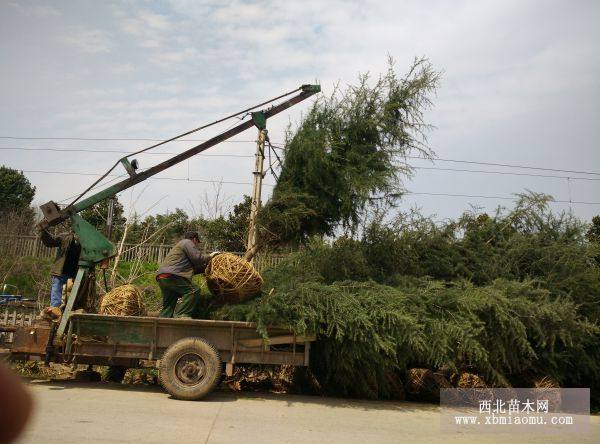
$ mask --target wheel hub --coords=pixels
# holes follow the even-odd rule
[[[205,363],[199,355],[195,354],[184,354],[177,362],[175,368],[175,376],[183,383],[189,385],[194,385],[199,383],[204,377],[206,372]]]

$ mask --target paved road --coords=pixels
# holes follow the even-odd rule
[[[28,384],[36,401],[36,412],[20,443],[152,442],[161,443],[262,443],[311,442],[315,444],[336,442],[351,443],[407,442],[411,443],[492,442],[536,442],[600,442],[600,417],[593,417],[589,435],[553,436],[521,437],[517,440],[505,435],[455,435],[441,434],[439,430],[439,408],[431,405],[402,402],[375,402],[287,395],[216,392],[203,401],[189,402],[171,399],[158,387],[130,386],[107,383],[84,383],[67,381]]]

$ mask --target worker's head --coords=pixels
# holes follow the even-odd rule
[[[195,243],[193,244],[198,244],[200,241],[198,232],[194,231],[186,231],[184,235],[184,239],[189,239],[193,241]]]

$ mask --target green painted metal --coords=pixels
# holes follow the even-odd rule
[[[125,323],[120,320],[109,319],[97,320],[93,322],[79,322],[79,328],[78,330],[81,335],[87,336],[108,337],[112,343],[123,343],[143,345],[151,344],[154,339],[153,334],[152,325],[146,325],[134,322],[129,322]]]
[[[73,206],[74,213],[77,213],[94,205],[106,199],[115,195],[119,192],[125,189],[117,186],[118,185],[113,185],[87,198],[80,201]]]
[[[78,293],[87,279],[89,273],[89,269],[85,267],[80,266],[77,273],[73,286],[67,300],[66,306],[63,312],[59,326],[55,336],[55,341],[60,341],[65,330]]]
[[[74,284],[68,297],[67,301],[56,336],[59,341],[65,330],[72,310],[75,302],[85,287],[85,280],[88,278],[90,271],[94,269],[95,264],[113,256],[117,253],[115,246],[90,224],[77,214],[71,215],[71,224],[73,230],[79,238],[81,246],[81,252],[79,260],[79,267]]]
[[[130,176],[134,176],[136,173],[134,166],[127,157],[124,157],[120,159],[121,164],[122,164],[127,172]]]
[[[321,86],[317,84],[306,84],[301,86],[302,91],[306,93],[311,93],[313,94],[321,92]]]
[[[115,246],[94,227],[77,214],[71,216],[72,228],[77,235],[82,248],[80,258],[80,264],[90,265],[101,262],[106,259],[112,257],[116,254]]]
[[[267,119],[265,113],[261,111],[257,111],[259,112],[252,112],[251,114],[252,120],[254,124],[259,130],[263,130],[266,129],[266,123]]]

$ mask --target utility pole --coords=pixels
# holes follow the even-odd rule
[[[250,260],[252,263],[255,250],[257,246],[257,218],[258,212],[261,206],[261,198],[262,182],[264,175],[264,150],[265,142],[267,139],[267,129],[259,129],[255,158],[255,163],[252,198],[250,215],[248,239],[247,244],[247,253],[251,253]]]
[[[114,209],[116,197],[112,197],[107,200],[108,208],[107,208],[106,231],[106,237],[110,240],[112,235],[113,227]]]
[[[108,207],[107,207],[106,230],[106,237],[110,240],[112,236],[114,217],[114,211],[116,196],[108,198],[107,203]],[[109,259],[104,259],[100,264],[100,268],[103,273],[103,280],[106,292],[108,292],[109,288],[106,273],[109,263]]]

